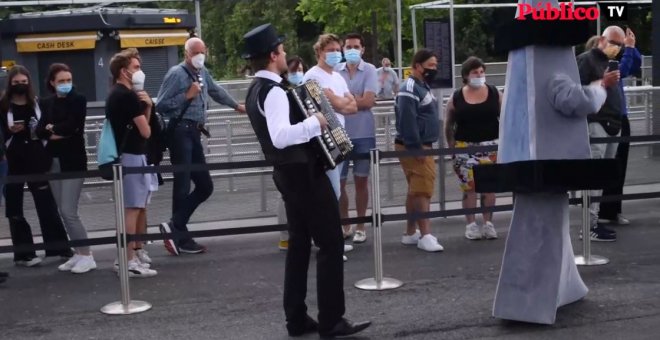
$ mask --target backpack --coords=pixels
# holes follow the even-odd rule
[[[105,180],[112,180],[114,179],[112,168],[114,164],[120,164],[120,158],[121,152],[125,147],[129,133],[129,130],[125,133],[121,144],[119,150],[117,148],[115,136],[110,121],[106,118],[104,121],[99,141],[97,145],[97,158],[98,168],[101,172],[101,178]],[[126,128],[131,131],[132,127],[129,123]]]

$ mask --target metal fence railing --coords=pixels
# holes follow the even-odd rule
[[[263,159],[262,153],[247,116],[226,108],[215,108],[208,110],[208,129],[212,137],[204,140],[205,152],[208,163],[259,160]],[[653,135],[653,122],[652,97],[660,88],[647,86],[626,87],[625,93],[631,122],[633,129],[633,135]],[[373,109],[376,128],[376,146],[383,151],[394,151],[395,122],[394,109],[394,101],[387,101],[379,101]],[[258,168],[238,170],[221,170],[212,172],[212,177],[219,179],[226,179],[229,191],[233,191],[241,189],[233,179],[248,176],[261,176],[261,184],[259,190],[261,194],[261,211],[267,211],[267,194],[269,181],[265,180],[271,172],[271,168]],[[87,118],[86,129],[86,145],[88,156],[88,163],[90,170],[96,169],[96,145],[99,139],[103,121],[103,117],[93,116]],[[391,159],[382,162],[383,170],[384,193],[387,200],[393,200],[395,193],[393,178],[398,176],[392,172],[398,171],[398,160]],[[111,182],[87,178],[85,184],[89,186],[109,185]],[[649,157],[651,154],[652,142],[638,142],[631,145],[635,147],[647,146]],[[444,192],[444,185],[440,185],[437,197],[443,205],[446,196]],[[169,165],[169,156],[166,151],[163,165]],[[164,174],[165,181],[171,179],[171,175]],[[445,176],[440,176],[439,180],[444,184]],[[443,97],[443,108],[448,98]],[[451,156],[446,156],[444,160],[448,160]]]

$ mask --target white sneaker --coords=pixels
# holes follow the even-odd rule
[[[357,230],[356,230],[353,238],[353,242],[356,243],[363,243],[365,242],[367,238],[366,233],[365,231]]]
[[[31,267],[39,265],[42,261],[43,260],[39,257],[35,257],[28,260],[21,260],[15,261],[15,266]]]
[[[498,237],[498,236],[494,226],[489,220],[483,227],[483,237],[490,240],[499,238]]]
[[[129,277],[138,278],[145,278],[152,277],[157,275],[157,271],[152,269],[148,268],[141,263],[140,263],[138,259],[133,259],[128,262],[128,269]]]
[[[468,239],[473,240],[477,240],[482,239],[483,235],[480,229],[479,225],[476,224],[476,222],[473,222],[467,225],[466,226],[465,237]]]
[[[344,244],[344,253],[352,251],[354,249],[352,245],[346,244]]]
[[[144,249],[137,249],[135,252],[137,257],[141,263],[146,264],[150,264],[152,263],[152,259],[149,257],[148,252]]]
[[[348,259],[344,254],[343,256],[343,260],[345,263]]]
[[[75,256],[79,256],[79,259],[73,268],[70,270],[72,273],[79,274],[85,273],[97,268],[97,265],[92,255],[85,256],[73,255]]]
[[[421,237],[421,234],[419,230],[416,230],[414,234],[413,235],[409,235],[405,234],[402,236],[401,243],[405,245],[417,245]]]
[[[437,239],[433,235],[429,234],[428,234],[420,238],[417,247],[422,250],[429,252],[439,252],[444,250],[444,249],[439,243]]]
[[[77,254],[73,254],[75,255],[72,257],[67,261],[59,266],[58,265],[58,270],[61,271],[65,272],[66,271],[71,271],[73,267],[74,268],[77,263],[81,258],[81,256]]]

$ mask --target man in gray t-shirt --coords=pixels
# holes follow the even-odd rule
[[[372,108],[375,104],[375,100],[378,89],[376,70],[375,66],[362,60],[364,49],[363,39],[361,35],[352,33],[347,35],[344,39],[344,45],[343,49],[346,62],[336,66],[335,70],[343,77],[347,84],[350,92],[355,98],[358,110],[357,114],[345,116],[345,127],[354,146],[353,154],[360,154],[369,153],[370,149],[376,148],[375,135],[375,123]],[[370,164],[368,159],[352,160],[356,195],[355,199],[357,215],[361,217],[365,216],[369,198],[368,183],[368,178],[370,170]],[[342,218],[347,218],[349,202],[345,188],[348,175],[349,165],[348,161],[343,164],[341,172],[341,186],[340,209]],[[353,239],[353,243],[361,243],[366,241],[366,236],[364,224],[357,224]],[[350,236],[352,232],[351,225],[344,225],[344,236]]]
[[[378,89],[377,98],[383,100],[389,100],[394,99],[398,91],[399,85],[399,80],[397,74],[391,67],[391,61],[387,58],[383,58],[381,63],[382,67],[377,69]]]

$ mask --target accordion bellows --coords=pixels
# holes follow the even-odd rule
[[[348,135],[336,116],[336,114],[318,82],[314,80],[309,80],[303,84],[295,87],[289,90],[296,103],[301,115],[308,117],[318,112],[324,116],[328,123],[327,129],[323,130],[321,136],[315,137],[316,141],[316,145],[324,162],[326,168],[333,169],[339,164],[344,161],[352,150],[353,146]]]

